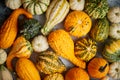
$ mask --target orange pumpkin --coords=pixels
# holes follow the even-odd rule
[[[84,36],[90,31],[92,23],[90,18],[85,12],[81,11],[71,11],[73,12],[69,13],[65,20],[64,25],[64,26],[66,30],[67,31],[72,35],[77,37],[81,37]]]
[[[108,71],[109,71],[109,67],[108,63],[105,59],[101,58],[96,58],[92,59],[89,63],[87,68],[88,70],[89,75],[94,78],[99,78],[99,79],[107,75]]]
[[[71,69],[66,73],[65,78],[65,80],[90,80],[89,76],[86,71],[80,68],[75,67]]]

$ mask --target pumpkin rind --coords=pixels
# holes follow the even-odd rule
[[[90,80],[90,78],[87,72],[84,70],[80,68],[75,67],[73,68],[72,68],[69,70],[68,71],[65,75],[65,80]]]
[[[52,1],[49,7],[46,12],[46,21],[43,28],[41,29],[41,33],[46,36],[46,34],[47,36],[50,32],[55,26],[56,25],[64,20],[64,19],[69,11],[69,4],[67,0],[52,0]]]
[[[90,18],[85,12],[81,11],[71,11],[73,12],[69,13],[65,20],[64,25],[65,28],[67,32],[68,32],[72,35],[77,37],[81,37],[84,36],[90,31],[92,23]]]
[[[112,40],[110,39],[105,45],[104,49],[102,53],[102,56],[109,62],[113,62],[120,61],[120,56],[119,58],[120,54],[120,51],[119,53],[120,49],[120,40]]]
[[[45,76],[44,80],[64,80],[64,78],[62,74],[58,73],[53,73],[55,74],[52,74]]]
[[[93,78],[98,78],[99,79],[107,75],[107,74],[109,70],[109,65],[107,61],[105,59],[101,58],[93,58],[88,64],[87,68],[89,75]]]
[[[15,67],[17,75],[20,77],[20,80],[41,80],[39,73],[39,72],[36,68],[35,66],[29,59],[25,58],[21,58],[17,61],[16,66],[17,67]]]
[[[49,74],[56,73],[58,73],[56,72],[61,73],[66,70],[66,67],[65,66],[55,53],[54,53],[51,51],[46,51],[39,53],[39,55],[37,59],[37,64],[36,65],[39,70],[40,71],[46,74]]]
[[[90,32],[90,37],[92,38],[97,42],[103,42],[108,38],[109,32],[109,23],[106,17],[105,18],[96,20],[95,24],[92,28]]]
[[[17,35],[18,29],[17,30],[18,24],[17,25],[18,21],[19,20],[17,20],[19,16],[19,15],[23,14],[27,17],[30,18],[34,17],[32,15],[23,9],[21,8],[14,10],[12,13],[4,23],[0,29],[0,48],[6,49],[10,47],[13,43]]]
[[[108,73],[110,77],[113,77],[111,78],[119,80],[120,78],[120,62],[115,62],[111,64],[110,65],[109,73]]]
[[[107,0],[86,0],[85,7],[85,12],[90,16],[95,19],[99,19],[98,18],[100,19],[105,17],[107,12],[108,12],[109,6]]]
[[[22,25],[23,26],[20,26],[24,28],[21,30],[20,29],[20,33],[24,35],[24,37],[28,40],[32,38],[38,34],[41,27],[41,26],[38,20],[34,19],[27,19],[29,20],[25,20]]]
[[[0,50],[0,65],[4,63],[5,62],[7,58],[7,54],[5,50],[1,49]]]
[[[81,59],[87,62],[88,61],[93,58],[96,54],[97,50],[97,46],[96,42],[89,38],[83,38],[79,40],[75,43],[75,56],[79,59]]]
[[[51,0],[21,0],[24,8],[25,9],[29,12],[34,15],[40,15],[46,11],[49,5],[50,1]]]

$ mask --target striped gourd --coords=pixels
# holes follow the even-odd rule
[[[49,74],[59,72],[60,73],[64,71],[65,69],[66,71],[66,67],[65,66],[61,61],[56,54],[51,51],[45,51],[41,53],[40,53],[37,60],[37,64],[36,65],[38,69],[42,72],[46,74]]]
[[[95,24],[92,28],[90,32],[90,35],[95,41],[99,42],[103,42],[108,38],[109,30],[109,23],[107,19],[106,20],[106,16],[105,18],[96,20]]]
[[[103,18],[105,17],[107,12],[108,12],[109,6],[107,0],[86,0],[85,3],[86,1],[85,6],[85,12],[87,12],[89,16],[90,16],[95,19],[96,19],[100,18],[98,19]]]
[[[47,35],[53,28],[55,25],[63,21],[69,11],[69,2],[68,4],[67,0],[52,0],[52,1],[48,9],[47,8],[46,17],[47,18],[44,26],[41,30],[41,31],[43,35]]]
[[[21,0],[24,8],[25,9],[29,12],[34,15],[39,15],[45,12],[46,11],[48,6],[49,6],[50,0]]]
[[[97,51],[97,47],[96,42],[89,38],[83,38],[79,40],[75,43],[75,56],[79,59],[81,59],[85,61],[89,61],[91,59],[95,56]]]
[[[110,39],[105,45],[104,49],[102,53],[103,57],[108,61],[111,62],[120,61],[120,40],[112,40]]]

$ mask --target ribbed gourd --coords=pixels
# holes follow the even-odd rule
[[[16,57],[21,58],[22,57],[29,58],[31,56],[33,49],[32,51],[32,47],[29,41],[24,38],[25,37],[21,36],[17,38],[13,44],[13,46],[11,50],[8,55],[6,63],[8,69],[12,71],[13,70],[12,65],[12,60]]]
[[[44,26],[41,30],[42,34],[44,35],[48,35],[50,31],[54,28],[54,26],[63,21],[69,11],[69,4],[67,0],[52,0],[52,1],[49,7],[46,12],[46,21]]]
[[[10,47],[13,43],[17,35],[18,29],[17,30],[18,26],[18,20],[17,20],[19,16],[19,15],[23,14],[27,17],[29,18],[33,18],[33,16],[25,10],[21,8],[14,10],[12,13],[4,23],[0,29],[0,48],[6,49]]]
[[[40,15],[44,13],[47,9],[50,3],[50,0],[21,0],[23,5],[24,10],[25,9],[33,15]]]
[[[34,19],[27,19],[29,20],[25,20],[22,25],[21,28],[22,26],[22,30],[20,30],[20,33],[24,35],[24,37],[28,40],[34,37],[38,34],[41,27],[41,26],[38,20]]]
[[[97,42],[103,42],[108,38],[109,32],[109,22],[105,16],[103,19],[97,19],[94,26],[92,28],[90,32],[90,37],[92,38]]]
[[[66,70],[66,67],[65,66],[55,53],[51,51],[45,51],[40,53],[39,54],[39,55],[37,59],[37,64],[36,65],[40,72],[47,74],[60,73],[61,73]]]
[[[109,62],[113,62],[120,61],[120,40],[115,40],[112,39],[108,40],[108,41],[105,45],[104,49],[102,53],[103,57]]]
[[[33,62],[26,58],[20,58],[17,62],[15,68],[16,72],[20,79],[21,80],[41,80],[41,78],[39,72],[33,63]]]
[[[107,0],[86,0],[85,7],[85,13],[86,11],[88,15],[95,19],[96,19],[100,18],[98,19],[103,18],[105,17],[107,12],[108,12],[109,6]]]
[[[75,56],[79,59],[81,59],[87,62],[88,61],[93,58],[96,54],[97,50],[97,45],[95,41],[89,38],[83,38],[79,40],[75,43]]]

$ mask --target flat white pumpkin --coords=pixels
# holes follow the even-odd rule
[[[10,7],[8,8],[15,10],[13,9],[18,9],[22,4],[21,0],[6,0],[5,3],[7,7]]]
[[[120,80],[120,62],[115,62],[111,64],[110,66],[109,73],[108,71],[109,76],[113,78],[114,79]]]
[[[69,0],[70,8],[73,10],[83,10],[84,8],[85,0]]]
[[[110,22],[115,23],[119,23],[120,21],[120,7],[114,7],[110,8],[110,10],[108,12],[107,16]]]
[[[2,49],[0,49],[0,64],[2,64],[6,61],[7,55],[6,51]]]
[[[120,39],[120,23],[113,23],[115,24],[111,24],[109,34],[110,37],[116,39]]]

